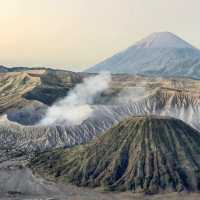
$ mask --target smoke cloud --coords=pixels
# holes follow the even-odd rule
[[[56,103],[51,107],[47,110],[46,116],[41,120],[40,125],[62,124],[64,123],[68,125],[78,125],[91,116],[93,110],[91,106],[93,103],[96,96],[105,90],[109,88],[109,83],[111,80],[111,75],[107,72],[103,72],[98,75],[84,79],[83,83],[77,85],[73,90],[69,92],[68,96]]]

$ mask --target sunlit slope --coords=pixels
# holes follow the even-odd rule
[[[2,113],[9,109],[11,109],[13,107],[17,107],[22,106],[28,102],[23,98],[23,94],[24,95],[35,88],[36,87],[41,83],[39,77],[35,77],[31,76],[27,73],[16,73],[12,72],[14,73],[4,73],[0,74],[0,112]]]

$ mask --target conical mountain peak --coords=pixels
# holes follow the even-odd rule
[[[158,32],[152,34],[126,49],[92,67],[87,70],[89,72],[96,73],[102,71],[110,71],[111,73],[118,74],[124,73],[137,75],[138,74],[154,76],[174,76],[200,78],[200,51],[187,42],[182,39],[174,34],[169,32]]]
[[[149,48],[194,48],[194,47],[179,37],[172,33],[168,32],[157,32],[152,34],[140,41],[136,44],[138,47]]]

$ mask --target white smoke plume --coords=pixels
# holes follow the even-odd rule
[[[84,79],[83,83],[79,84],[71,91],[69,93],[65,98],[56,103],[51,107],[47,110],[46,116],[41,120],[40,125],[44,125],[59,124],[64,123],[70,125],[79,125],[85,120],[90,117],[93,111],[92,107],[90,105],[93,103],[96,96],[105,90],[109,88],[109,82],[111,81],[111,77],[110,73],[106,72],[103,72],[98,75]]]

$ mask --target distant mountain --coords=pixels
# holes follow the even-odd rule
[[[79,146],[71,149],[62,149],[49,152],[40,155],[31,161],[30,166],[41,174],[51,176],[58,179],[75,184],[79,186],[102,187],[107,190],[114,190],[119,191],[130,190],[134,192],[143,192],[149,194],[153,194],[165,191],[196,191],[200,190],[199,182],[200,180],[200,133],[181,121],[173,118],[149,116],[143,117],[132,117],[121,122],[109,130],[103,135],[86,145]]]
[[[124,51],[123,51],[88,69],[87,72],[98,72],[107,70],[113,73],[119,73],[138,74],[149,75],[172,76],[183,76],[196,78],[200,78],[200,50],[194,47],[180,38],[173,34],[168,32],[161,32],[157,33],[154,33],[142,40],[138,42],[134,45]]]
[[[19,67],[21,66],[17,67],[9,67],[1,65],[0,66],[0,73],[13,72],[21,72],[33,70],[43,70],[47,69],[54,70],[50,68],[40,67]]]
[[[8,69],[4,66],[0,65],[0,73],[4,72],[8,72]]]

